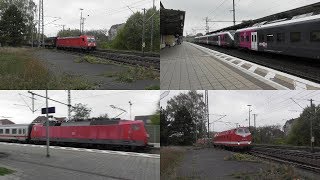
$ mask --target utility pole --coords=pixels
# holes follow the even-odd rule
[[[209,138],[210,135],[209,122],[210,124],[209,119],[209,111],[208,96],[208,90],[205,90],[205,98],[206,112],[206,116],[208,127],[207,137]]]
[[[130,120],[132,120],[131,117],[131,111],[132,105],[131,101],[129,101],[130,109]]]
[[[206,33],[209,33],[209,25],[208,27],[209,18],[207,17],[205,18],[206,24]]]
[[[314,150],[314,142],[315,140],[313,134],[313,117],[314,113],[311,113],[310,124],[310,131],[311,145],[310,143],[311,147],[311,151],[313,154]],[[313,99],[310,99],[310,108],[312,108],[312,107],[313,103],[312,105]]]
[[[46,139],[47,151],[47,155],[45,156],[50,157],[49,150],[49,144],[50,146],[49,141],[49,121],[48,117],[49,119],[48,112],[48,90],[46,90]]]
[[[154,51],[153,50],[153,41],[154,27],[154,18],[152,15],[151,26],[151,39],[150,48],[150,52]],[[155,7],[155,0],[153,0],[153,10],[155,11],[156,10]]]
[[[32,112],[34,113],[35,112],[34,109],[34,94],[32,94]]]
[[[72,91],[68,90],[68,121],[72,120],[71,119],[71,92]]]
[[[145,41],[145,30],[146,16],[145,18],[146,14],[146,10],[144,7],[143,12],[144,10],[143,19],[143,26],[142,41],[142,50],[144,56]]]
[[[251,126],[250,122],[251,110],[251,106],[253,105],[247,105],[249,108],[249,119],[248,117],[249,123],[249,130],[250,128],[250,124]]]
[[[63,29],[63,34],[65,30],[65,26],[67,25],[62,25]]]
[[[80,8],[81,13],[80,20],[80,35],[82,35],[82,17],[83,19],[82,15],[82,11],[85,9]]]
[[[40,46],[40,42],[41,30],[40,32],[41,28],[40,30],[41,24],[41,1],[43,0],[39,0],[39,7],[38,11],[39,9],[38,16],[38,49]]]
[[[254,126],[256,130],[256,116],[259,114],[253,114],[254,118]]]
[[[44,2],[43,1],[45,0],[41,0],[41,8],[42,22],[42,47],[45,47],[44,42]]]
[[[235,19],[235,0],[233,0],[233,11],[232,9],[233,13],[233,24],[235,25],[236,20]]]

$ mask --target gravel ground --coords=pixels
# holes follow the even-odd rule
[[[97,89],[116,90],[125,89],[129,89],[142,90],[149,86],[156,85],[160,84],[159,80],[139,80],[135,82],[131,83],[118,82],[111,78],[100,75],[102,74],[112,72],[126,71],[127,67],[120,66],[116,65],[96,64],[91,64],[86,62],[78,63],[74,62],[79,56],[67,53],[59,52],[52,50],[40,50],[35,52],[35,55],[45,63],[52,72],[59,75],[65,73],[73,75],[82,76],[87,79],[94,83],[97,86],[92,88]]]
[[[252,173],[257,172],[264,167],[264,164],[252,162],[228,161],[224,160],[224,157],[229,156],[233,153],[232,152],[210,148],[204,148],[202,149],[192,149],[187,151],[181,164],[177,171],[177,177],[185,178],[206,179],[235,179],[231,175],[235,173],[248,173],[246,172]]]

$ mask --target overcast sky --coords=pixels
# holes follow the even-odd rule
[[[220,115],[227,115],[222,119],[218,121],[224,121],[214,123],[214,131],[218,131],[218,132],[230,129],[236,127],[235,123],[239,123],[239,125],[248,127],[249,122],[245,120],[249,118],[249,109],[247,105],[251,105],[252,114],[257,114],[256,123],[257,126],[274,125],[279,125],[283,126],[287,120],[298,117],[302,113],[302,109],[299,105],[303,107],[310,105],[310,98],[314,99],[316,104],[320,104],[320,91],[283,91],[279,90],[275,91],[209,91],[209,105],[210,123],[220,118]],[[164,109],[168,100],[174,96],[182,92],[188,92],[186,91],[170,91],[169,95],[165,97],[161,100],[161,105]],[[197,91],[200,93],[204,93],[204,91]],[[253,121],[251,121],[251,125],[253,125]],[[251,115],[251,120],[254,118]],[[230,123],[223,123],[225,122],[232,122]],[[289,98],[293,98],[293,101]]]
[[[92,109],[91,117],[107,113],[110,117],[114,117],[123,111],[113,109],[109,106],[112,105],[121,108],[128,112],[120,116],[120,118],[130,120],[130,107],[128,102],[132,101],[132,120],[134,116],[143,115],[152,115],[156,110],[160,95],[160,91],[141,91],[137,90],[131,91],[103,91],[96,90],[94,91],[71,91],[71,104],[81,103],[86,104]],[[17,124],[26,123],[31,123],[36,117],[41,116],[41,109],[33,114],[29,108],[25,105],[31,106],[31,96],[27,91],[0,91],[0,119],[9,119]],[[55,117],[67,117],[67,106],[59,104],[55,102],[49,101],[49,107],[55,106],[56,110]],[[67,103],[67,91],[49,91],[48,92],[50,98]],[[35,109],[37,109],[45,107],[45,98],[35,97]],[[45,95],[45,91],[32,91],[39,94]]]
[[[232,8],[232,0],[161,0],[165,8],[170,9],[177,9],[181,10],[186,11],[186,16],[184,34],[203,33],[205,32],[205,17],[207,17],[213,21],[221,20],[224,21],[233,21],[233,17]],[[236,8],[236,21],[248,20],[253,19],[259,18],[276,13],[319,2],[319,0],[235,0]],[[219,29],[233,25],[233,23],[217,22],[211,22],[209,24],[211,32],[215,29]]]
[[[83,8],[83,15],[86,19],[85,24],[85,30],[100,29],[109,29],[112,25],[117,24],[123,23],[132,15],[132,11],[126,6],[129,6],[134,12],[138,11],[142,11],[143,8],[151,8],[153,4],[153,0],[45,0],[44,3],[45,25],[57,19],[56,17],[60,17],[60,20],[56,21],[52,24],[45,26],[45,34],[48,36],[56,36],[58,31],[62,30],[62,26],[57,25],[66,25],[65,29],[72,28],[70,29],[80,28],[80,8]],[[155,0],[155,4],[159,10],[160,0]],[[37,6],[39,4],[39,0],[34,0]]]

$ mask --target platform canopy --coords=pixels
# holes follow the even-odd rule
[[[185,11],[176,10],[170,9],[165,9],[161,2],[160,3],[161,7],[160,11],[161,27],[160,31],[161,35],[169,35],[182,36],[183,34],[184,25],[185,17]]]
[[[210,34],[222,31],[233,30],[240,29],[253,26],[254,25],[259,23],[270,22],[286,19],[288,20],[293,18],[297,18],[305,16],[315,15],[320,14],[320,2],[319,2],[317,3],[316,3],[301,7],[286,11],[274,14],[264,17],[253,20],[250,20],[244,21],[240,24],[233,26],[228,27],[214,31],[209,33]]]

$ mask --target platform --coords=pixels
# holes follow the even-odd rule
[[[315,83],[274,70],[252,63],[197,45],[192,43],[185,42],[174,47],[163,49],[161,52],[161,89],[166,90],[187,90],[185,89],[199,90],[203,89],[210,90],[288,90],[295,90],[300,89],[311,90],[320,89],[320,85]]]
[[[8,155],[4,157],[0,157],[0,167],[6,167],[16,171],[15,173],[7,177],[7,179],[22,180],[41,180],[45,179],[50,180],[62,179],[77,180],[85,180],[122,179],[160,179],[160,155],[128,152],[89,149],[53,146],[50,147],[50,157],[46,158],[46,147],[42,145],[0,143],[1,148],[0,153],[4,153]]]

